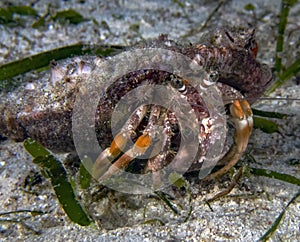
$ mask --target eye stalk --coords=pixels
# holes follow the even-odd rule
[[[213,70],[209,72],[209,79],[212,83],[216,83],[219,79],[219,72],[217,70]]]
[[[171,86],[175,88],[178,91],[183,94],[186,94],[186,85],[187,81],[179,77],[172,75],[170,76],[171,80]]]

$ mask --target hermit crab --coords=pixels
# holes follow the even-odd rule
[[[34,83],[34,88],[24,88],[19,94],[6,93],[10,98],[2,97],[0,111],[0,134],[21,141],[30,136],[54,152],[71,152],[76,151],[83,162],[96,179],[104,183],[114,177],[118,178],[123,169],[129,174],[151,174],[151,189],[160,188],[165,181],[162,176],[171,172],[185,172],[199,170],[211,171],[214,165],[221,164],[222,168],[210,174],[202,173],[202,179],[207,180],[215,179],[224,174],[238,162],[246,148],[253,126],[252,113],[250,104],[262,95],[272,80],[272,74],[267,65],[259,63],[255,58],[257,53],[257,46],[254,29],[243,29],[221,28],[202,38],[199,44],[183,45],[171,40],[165,35],[161,35],[158,39],[139,44],[125,53],[122,58],[123,62],[117,62],[113,59],[88,56],[75,58],[62,64],[52,63],[50,80],[48,84]],[[226,123],[226,113],[233,124],[234,133],[231,144]],[[218,143],[225,144],[208,159],[210,147]],[[141,182],[140,177],[130,184]],[[97,139],[97,146],[89,141]],[[135,68],[127,68],[133,63]],[[123,67],[127,71],[119,72]],[[197,67],[194,73],[193,65]],[[168,167],[168,171],[163,170]]]

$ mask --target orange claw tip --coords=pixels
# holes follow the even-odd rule
[[[233,105],[230,106],[230,111],[231,115],[235,118],[242,119],[244,115],[244,113],[243,109],[239,100],[234,100]]]
[[[138,139],[135,144],[136,147],[139,148],[144,149],[149,147],[151,143],[151,138],[148,134],[144,134],[142,135],[138,138]]]
[[[243,109],[244,113],[248,114],[246,115],[248,116],[252,116],[252,110],[250,105],[247,100],[241,100],[240,103]]]
[[[234,118],[243,119],[245,115],[248,116],[252,116],[252,110],[250,105],[247,100],[234,100],[233,103],[234,104],[230,106],[230,110],[231,114]]]
[[[110,152],[111,156],[115,157],[119,155],[121,151],[125,148],[127,142],[127,138],[123,136],[123,134],[122,133],[118,133],[115,137],[111,144],[110,148]]]

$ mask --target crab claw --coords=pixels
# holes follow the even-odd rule
[[[110,147],[106,148],[98,157],[93,167],[93,177],[98,178],[102,176],[106,171],[109,166],[110,166],[112,161],[114,161],[116,157],[120,155],[121,152],[125,147],[127,143],[128,139],[128,137],[124,134],[120,132],[120,133],[117,134],[112,142]]]
[[[247,100],[235,100],[230,106],[230,113],[232,117],[235,127],[234,143],[226,154],[219,162],[226,165],[219,170],[209,175],[202,180],[206,181],[216,179],[226,173],[237,163],[242,156],[247,146],[253,127],[253,122],[252,111],[250,106]]]
[[[152,140],[155,135],[155,125],[158,121],[160,116],[161,108],[158,106],[154,106],[151,110],[148,124],[145,129],[142,135],[138,138],[133,146],[122,155],[120,156],[121,153],[124,149],[131,135],[141,122],[147,111],[149,107],[145,106],[139,109],[135,113],[134,118],[129,119],[128,121],[122,129],[122,130],[114,139],[110,147],[104,150],[99,156],[94,164],[93,169],[93,177],[99,180],[98,181],[107,179],[117,172],[120,169],[122,169],[129,165],[130,162],[139,156],[144,154],[148,150],[152,143]],[[116,160],[112,165],[111,163],[115,160]]]
[[[118,158],[116,162],[112,164],[109,168],[98,180],[102,180],[102,181],[107,179],[117,172],[120,169],[122,169],[129,165],[130,162],[137,157],[145,153],[150,146],[151,144],[151,137],[147,134],[142,134],[137,140],[132,148],[130,149],[119,158]]]
[[[138,126],[144,117],[146,113],[148,108],[147,106],[143,106],[136,110],[135,115],[134,113],[133,118],[129,119],[122,129],[114,138],[114,139],[111,144],[110,147],[106,148],[98,157],[94,164],[93,169],[93,177],[97,179],[101,177],[107,170],[108,168],[115,159],[119,156],[126,146],[128,141],[129,140],[131,135]]]

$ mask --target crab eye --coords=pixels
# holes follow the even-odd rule
[[[215,70],[214,71],[210,71],[209,74],[209,80],[213,83],[217,82],[219,78],[219,72]]]
[[[178,77],[174,77],[172,74],[171,79],[171,85],[180,92],[184,94],[185,94],[186,90],[186,88],[185,83],[183,79]]]

